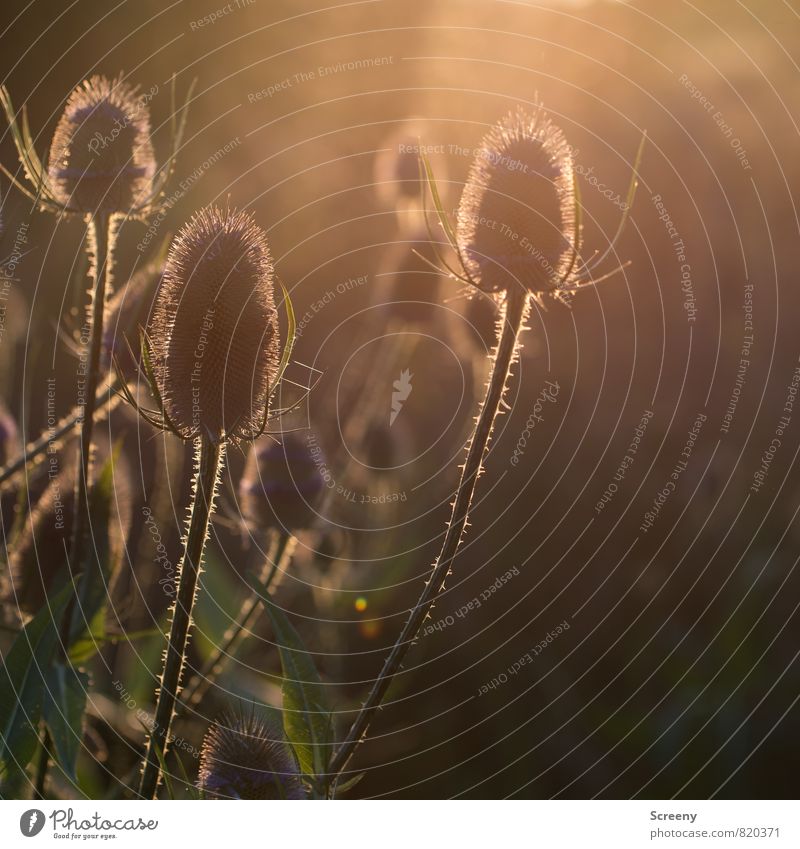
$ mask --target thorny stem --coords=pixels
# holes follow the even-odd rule
[[[75,499],[69,563],[73,575],[81,571],[86,530],[88,526],[89,500],[92,470],[92,443],[97,393],[100,375],[100,362],[103,338],[103,327],[107,296],[113,276],[113,252],[116,239],[116,225],[112,216],[98,212],[87,221],[87,248],[93,259],[92,269],[93,285],[87,316],[90,332],[88,351],[84,343],[81,352],[81,360],[86,369],[84,377],[85,383],[79,390],[80,432],[78,465],[75,489]],[[68,654],[71,640],[71,626],[76,599],[80,605],[80,598],[76,596],[67,607],[61,625],[61,641],[64,654]],[[46,739],[36,781],[44,787],[48,765]]]
[[[192,679],[181,696],[176,714],[186,707],[195,707],[201,702],[221,671],[227,659],[232,657],[258,617],[263,600],[262,592],[270,589],[276,577],[287,569],[296,548],[296,538],[284,532],[279,532],[277,542],[267,559],[259,579],[263,588],[258,591],[252,591],[243,603],[237,616],[224,636],[222,642],[213,655]]]
[[[507,293],[505,316],[486,396],[471,440],[448,527],[440,554],[436,561],[430,578],[384,664],[382,669],[343,743],[330,762],[328,778],[334,777],[343,771],[357,746],[365,735],[374,716],[436,598],[442,590],[462,538],[476,484],[493,427],[505,390],[517,344],[518,337],[528,305],[528,293],[520,287],[515,287]]]
[[[189,526],[178,581],[177,593],[153,724],[144,761],[139,793],[142,798],[149,799],[155,798],[160,777],[159,754],[165,755],[183,668],[191,623],[191,615],[196,593],[203,552],[208,530],[218,476],[224,459],[223,443],[212,442],[201,436],[196,442],[198,458]]]
[[[97,390],[99,380],[105,307],[113,271],[113,252],[116,239],[116,224],[107,214],[98,214],[90,219],[88,229],[89,247],[94,253],[93,264],[94,286],[89,311],[90,337],[84,387],[78,405],[81,409],[81,428],[78,466],[72,535],[70,549],[70,562],[73,572],[81,569],[86,532],[88,523],[89,497],[92,481],[92,446]]]

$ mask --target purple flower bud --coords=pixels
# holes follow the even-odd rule
[[[262,438],[252,445],[239,488],[242,511],[248,522],[269,527],[278,527],[288,531],[295,531],[309,528],[316,518],[315,505],[325,485],[322,474],[326,464],[315,439],[311,448],[307,433],[288,433],[280,436],[280,443],[269,437]]]
[[[198,785],[207,798],[252,800],[263,799],[303,799],[305,795],[296,763],[280,731],[261,718],[254,715],[246,716],[240,713],[229,713],[211,725],[206,734],[201,749]]]

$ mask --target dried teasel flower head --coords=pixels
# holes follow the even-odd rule
[[[296,531],[310,528],[316,518],[315,506],[325,486],[323,475],[325,461],[317,440],[307,434],[290,432],[276,438],[265,437],[253,443],[239,485],[240,501],[244,517],[251,526],[276,527],[288,531]]]
[[[443,146],[421,141],[426,132],[424,126],[415,122],[410,122],[388,137],[374,160],[374,183],[378,199],[383,206],[395,208],[396,223],[401,236],[401,242],[416,241],[419,230],[426,230],[424,214],[424,196],[426,181],[421,157],[443,152]],[[446,159],[438,156],[436,168],[440,184],[445,184],[447,180]]]
[[[57,126],[50,149],[48,166],[49,188],[55,200],[68,210],[92,214],[128,213],[145,206],[152,197],[156,166],[150,136],[150,118],[145,99],[137,95],[137,90],[118,78],[112,81],[103,76],[94,76],[85,81],[72,92]]]
[[[554,291],[570,271],[577,232],[573,161],[571,151],[562,132],[540,107],[531,115],[520,108],[503,119],[485,136],[469,173],[458,210],[456,235],[462,261],[467,271],[483,291],[495,293],[519,284],[535,295]]]
[[[263,799],[303,799],[305,795],[296,763],[280,732],[264,719],[252,713],[248,717],[240,712],[229,712],[209,727],[201,748],[198,785],[207,798],[252,800]]]
[[[280,364],[278,318],[274,299],[274,270],[266,236],[248,213],[211,206],[196,213],[175,237],[168,255],[150,327],[156,379],[166,419],[177,434],[186,440],[201,435],[213,441],[254,438],[262,431],[271,392]]]
[[[402,200],[419,201],[425,184],[421,178],[419,158],[421,128],[409,125],[389,137],[383,147],[376,156],[374,166],[374,179],[377,193],[381,201],[388,204],[393,204]]]

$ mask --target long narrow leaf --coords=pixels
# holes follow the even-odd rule
[[[60,663],[55,663],[45,678],[46,684],[43,717],[51,736],[54,746],[56,758],[60,767],[69,778],[76,782],[76,766],[82,738],[83,724],[89,681],[89,676],[71,666]]]
[[[282,282],[279,281],[284,297],[284,306],[287,318],[287,336],[276,377],[268,391],[268,395],[272,393],[282,378],[290,359],[295,341],[296,323],[292,302],[288,291]]]
[[[458,251],[458,246],[457,237],[455,232],[444,208],[430,162],[426,155],[422,154],[421,156],[428,184],[434,204],[435,211],[450,244],[453,249]]]
[[[283,674],[283,720],[284,730],[303,772],[311,777],[326,773],[330,753],[331,731],[330,715],[325,690],[310,654],[305,648],[299,636],[284,614],[265,596],[264,608],[271,621],[281,659]]]
[[[29,764],[38,747],[38,725],[42,715],[45,693],[45,679],[59,642],[59,624],[74,591],[71,584],[62,589],[19,633],[0,667],[0,774],[23,769]]]

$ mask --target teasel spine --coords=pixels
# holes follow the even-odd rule
[[[161,681],[152,728],[148,742],[138,795],[146,800],[155,798],[161,774],[160,760],[166,753],[170,728],[175,710],[191,623],[192,611],[197,589],[204,547],[207,536],[218,482],[224,461],[225,441],[217,441],[201,436],[196,439],[197,467],[187,535],[178,580],[178,585]]]
[[[332,759],[328,771],[329,778],[334,778],[344,770],[355,749],[365,734],[376,712],[437,597],[442,590],[463,535],[476,485],[491,436],[493,426],[503,398],[517,347],[519,334],[523,326],[529,306],[529,294],[520,286],[516,286],[506,292],[505,315],[486,394],[470,444],[442,548],[430,578],[384,664],[382,669],[344,741]]]

